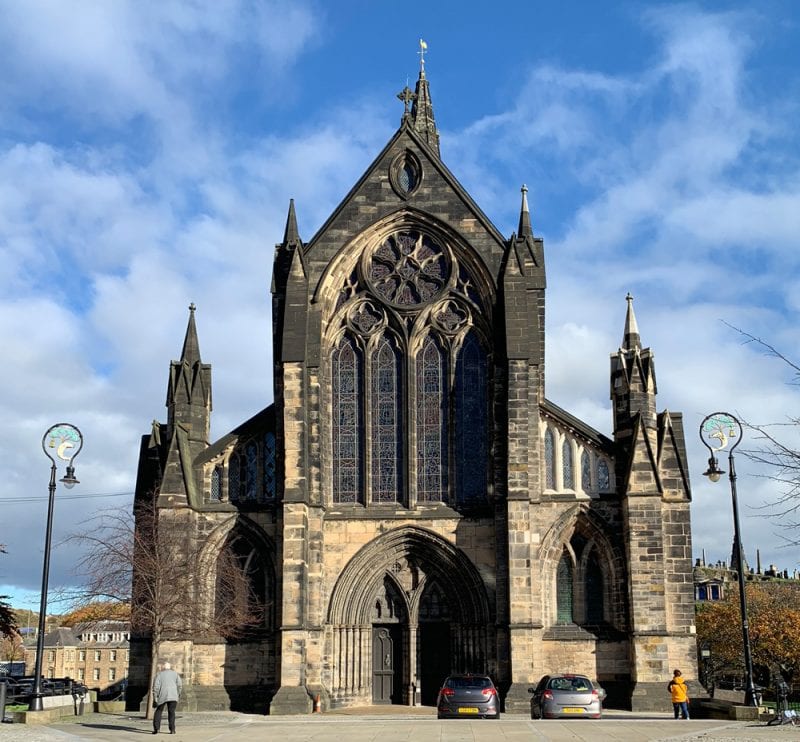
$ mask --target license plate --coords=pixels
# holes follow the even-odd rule
[[[473,714],[477,714],[479,713],[479,709],[475,707],[459,707],[458,711],[460,712],[458,713]]]
[[[571,707],[564,707],[562,710],[563,713],[584,713],[584,709],[583,708]]]

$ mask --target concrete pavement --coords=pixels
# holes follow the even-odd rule
[[[336,712],[299,717],[268,717],[228,712],[178,713],[176,735],[167,734],[166,717],[158,738],[178,742],[251,742],[255,740],[277,740],[287,742],[517,742],[533,740],[537,742],[643,742],[659,740],[735,740],[739,742],[791,739],[800,740],[800,729],[792,727],[767,727],[764,723],[709,720],[674,721],[670,714],[642,714],[606,711],[602,720],[533,720],[521,715],[504,715],[499,721],[477,720],[437,720],[432,709],[419,709],[411,713],[382,713],[373,709],[362,709],[346,713]],[[152,736],[152,723],[137,713],[98,714],[44,727],[0,724],[0,740],[19,742],[109,742],[144,739],[142,735]]]

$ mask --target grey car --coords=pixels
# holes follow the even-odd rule
[[[454,718],[487,718],[498,719],[500,715],[500,705],[497,691],[491,678],[487,675],[465,674],[447,676],[439,692],[437,702],[437,715],[439,719]]]
[[[578,717],[600,719],[602,712],[602,701],[606,693],[586,676],[577,674],[562,674],[558,675],[545,675],[534,688],[530,688],[531,698],[531,718],[561,718]]]

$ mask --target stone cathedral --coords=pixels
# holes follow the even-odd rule
[[[202,361],[193,305],[180,358],[168,368],[167,418],[142,439],[135,503],[154,502],[159,530],[178,534],[198,553],[194,613],[214,615],[233,599],[214,577],[223,562],[239,569],[257,620],[243,633],[198,629],[171,634],[160,646],[160,660],[169,660],[184,678],[185,708],[249,710],[271,714],[308,713],[318,696],[322,709],[379,704],[434,704],[440,683],[450,671],[489,673],[500,689],[505,711],[526,712],[529,687],[547,672],[574,671],[597,678],[609,693],[607,704],[630,709],[664,708],[666,683],[674,666],[696,678],[688,471],[681,414],[657,410],[654,353],[641,342],[630,295],[620,311],[621,345],[610,356],[611,436],[600,433],[545,396],[545,249],[533,230],[524,186],[517,232],[503,236],[443,162],[423,60],[416,86],[399,94],[405,108],[398,130],[311,240],[302,240],[291,201],[283,239],[276,247],[271,284],[274,402],[217,440],[209,441],[212,401],[211,366]],[[148,685],[151,628],[135,603],[128,702],[137,705]]]

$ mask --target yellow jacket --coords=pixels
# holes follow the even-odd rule
[[[688,688],[682,676],[677,676],[672,679],[668,685],[671,695],[671,699],[673,703],[679,703],[688,701]]]

